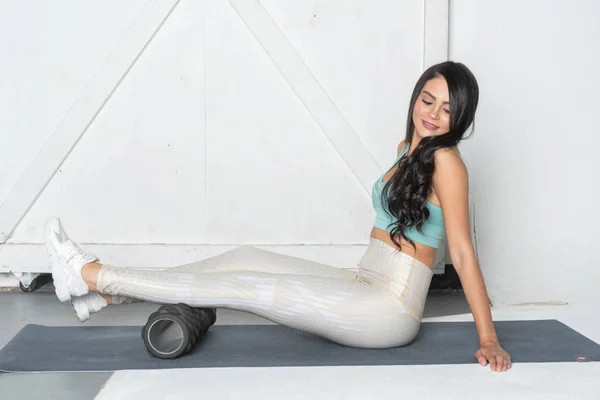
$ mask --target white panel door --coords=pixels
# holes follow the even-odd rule
[[[61,0],[48,7],[40,0],[35,6],[15,5],[0,12],[0,53],[12,61],[0,64],[0,74],[11,78],[0,89],[0,171],[4,177],[0,184],[0,272],[46,272],[49,267],[43,244],[43,225],[48,216],[59,215],[72,237],[109,262],[138,267],[171,266],[214,255],[241,244],[251,244],[345,268],[355,268],[365,248],[374,216],[371,204],[371,184],[394,160],[397,143],[403,138],[410,93],[424,66],[447,57],[447,1],[348,0],[344,1],[168,0],[117,2]]]

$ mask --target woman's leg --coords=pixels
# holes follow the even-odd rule
[[[343,279],[354,279],[357,274],[352,271],[323,264],[316,262],[261,249],[251,246],[241,246],[234,249],[213,257],[196,262],[172,268],[170,270],[176,272],[211,273],[219,273],[237,271],[251,271],[280,274],[306,275],[336,278]]]
[[[218,273],[236,271],[255,271],[271,273],[280,273],[329,277],[343,279],[354,279],[357,274],[349,270],[334,267],[315,262],[260,249],[250,246],[241,246],[225,253],[196,262],[172,268],[169,270],[187,272]],[[53,276],[55,280],[56,292],[61,301],[71,300],[77,316],[83,322],[89,319],[92,314],[111,304],[126,304],[141,301],[121,296],[98,295],[96,292],[87,294],[87,287],[81,286],[73,289],[71,294],[65,291],[70,281],[76,282],[77,278],[72,271],[53,267]],[[93,255],[86,252],[76,243],[71,240],[64,230],[58,218],[51,218],[46,225],[46,240],[48,249],[53,266],[58,264],[61,259],[73,261],[79,265],[99,260]]]
[[[312,333],[349,346],[377,348],[398,346],[406,344],[413,340],[418,331],[419,321],[405,311],[398,298],[384,287],[369,284],[356,278],[345,278],[292,274],[278,274],[254,271],[236,271],[217,273],[201,273],[181,271],[144,271],[105,266],[95,263],[96,258],[86,253],[80,246],[68,239],[57,219],[47,225],[47,242],[52,262],[53,275],[60,279],[55,279],[56,291],[79,303],[88,296],[99,295],[88,291],[98,288],[101,293],[160,303],[177,303],[182,302],[199,307],[222,307],[250,312],[287,326]]]
[[[418,332],[419,322],[404,310],[397,297],[383,287],[368,284],[357,279],[352,280],[302,275],[275,274],[252,271],[237,271],[207,274],[186,272],[137,270],[104,265],[90,264],[83,268],[82,276],[90,288],[105,294],[124,296],[157,303],[185,303],[195,307],[221,307],[253,313],[277,323],[317,335],[344,345],[371,348],[395,347],[407,344],[412,341]]]
[[[176,272],[207,273],[221,273],[237,271],[252,271],[270,273],[318,276],[342,279],[353,279],[357,276],[356,272],[331,266],[295,257],[272,252],[249,246],[242,246],[213,257],[193,263],[171,268],[165,270]],[[88,320],[92,314],[109,305],[127,304],[141,301],[122,296],[100,295],[94,293],[83,296],[73,303],[77,315],[82,322]]]

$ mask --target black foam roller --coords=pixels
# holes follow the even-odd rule
[[[145,345],[150,354],[156,357],[164,359],[171,359],[179,357],[192,350],[208,330],[216,322],[216,310],[213,308],[193,308],[185,304],[181,303],[179,304],[169,304],[161,306],[158,310],[150,315],[146,324],[142,330],[142,337]]]

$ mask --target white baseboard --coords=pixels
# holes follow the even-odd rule
[[[13,289],[15,289],[19,287],[19,282],[17,278],[13,275],[9,273],[0,273],[0,290]]]

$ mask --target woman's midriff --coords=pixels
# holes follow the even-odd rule
[[[401,248],[401,252],[408,254],[417,260],[425,264],[429,269],[433,270],[433,266],[435,262],[436,254],[437,249],[415,242],[413,247],[410,243],[403,239],[400,239]],[[391,240],[389,232],[374,227],[371,232],[371,237],[386,243],[394,248],[397,248],[396,244]]]

